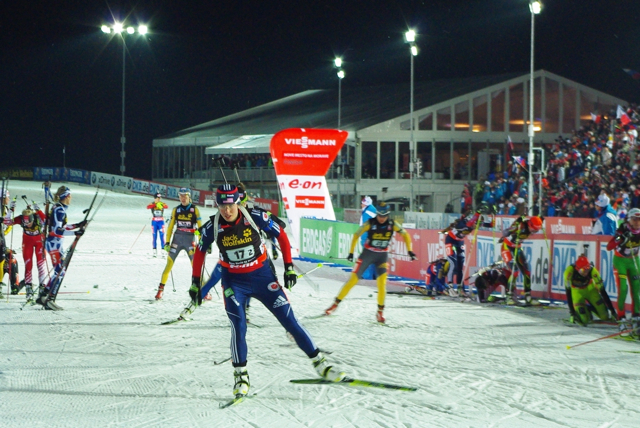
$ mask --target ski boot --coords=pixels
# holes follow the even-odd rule
[[[340,302],[340,300],[336,298],[333,304],[328,308],[324,311],[325,315],[331,315],[337,308]]]
[[[157,258],[158,255],[157,248],[153,248],[153,252],[152,254],[154,258]]]
[[[510,306],[516,305],[518,304],[518,300],[515,295],[516,294],[510,293],[508,294],[507,295],[505,301],[506,304]]]
[[[530,306],[539,306],[542,304],[536,299],[531,297],[530,292],[525,292],[524,301],[525,305]]]
[[[458,285],[457,290],[457,297],[464,298],[468,297],[468,296],[465,291],[464,286],[465,285]]]
[[[44,306],[46,301],[47,291],[45,287],[44,286],[40,286],[39,289],[38,296],[35,301],[36,303],[41,305]]]
[[[31,283],[26,283],[25,286],[26,295],[26,299],[27,301],[31,301],[33,298],[34,294],[33,290],[32,285]]]
[[[328,364],[322,352],[318,352],[317,356],[312,358],[312,363],[315,370],[321,377],[332,382],[338,382],[345,378],[345,373],[338,370]]]
[[[452,297],[458,297],[458,294],[456,290],[454,289],[453,284],[449,283],[447,286],[448,295]]]
[[[15,284],[12,284],[11,289],[11,295],[15,295],[19,294],[20,290],[25,287],[25,283],[24,280],[21,280],[18,284],[14,285]]]
[[[235,380],[233,392],[234,396],[245,396],[248,394],[250,386],[249,376],[246,367],[236,367],[234,370],[234,380]]]
[[[160,283],[158,288],[157,293],[155,297],[156,300],[161,300],[163,296],[164,288],[164,284]]]
[[[384,324],[386,320],[383,315],[384,305],[378,305],[378,309],[376,315],[376,319],[378,323]]]

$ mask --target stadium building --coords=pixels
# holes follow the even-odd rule
[[[447,204],[458,199],[465,182],[481,179],[490,171],[499,172],[506,167],[507,143],[509,137],[515,146],[514,154],[526,156],[529,146],[527,133],[530,74],[503,75],[419,82],[414,85],[413,131],[410,125],[410,89],[409,84],[352,88],[343,84],[340,103],[340,128],[349,132],[348,140],[326,177],[336,207],[357,208],[362,195],[370,195],[377,199],[408,201],[413,194],[416,209],[420,207],[429,212],[443,212]],[[338,90],[308,90],[303,92],[164,136],[153,140],[152,176],[154,180],[204,189],[212,188],[223,180],[222,173],[213,160],[224,160],[223,172],[229,180],[236,179],[229,162],[232,158],[241,162],[237,170],[240,179],[262,197],[278,199],[275,173],[269,161],[269,142],[274,133],[287,128],[338,128]],[[534,110],[535,145],[551,143],[560,136],[565,137],[591,120],[591,113],[606,114],[617,105],[627,105],[625,101],[544,70],[535,71]],[[415,142],[415,164],[411,151],[412,137]],[[253,163],[248,168],[247,157]]]

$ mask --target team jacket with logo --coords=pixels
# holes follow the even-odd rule
[[[23,226],[23,231],[25,235],[34,236],[41,235],[44,231],[44,225],[46,218],[45,214],[40,210],[39,210],[34,213],[34,220],[30,226]],[[21,224],[22,222],[23,216],[21,215],[14,218],[13,224]]]
[[[49,218],[49,237],[53,237],[60,238],[66,235],[72,234],[71,230],[76,228],[75,224],[71,225],[67,225],[67,217],[66,212],[67,206],[59,202],[54,205]]]
[[[198,208],[192,204],[188,204],[188,206],[180,205],[174,208],[172,212],[172,216],[168,226],[166,242],[170,242],[174,224],[176,228],[176,232],[180,232],[193,234],[201,225],[201,220]]]
[[[396,224],[394,220],[388,218],[384,223],[380,224],[376,218],[372,218],[365,222],[356,232],[353,237],[350,249],[350,253],[354,252],[359,237],[366,233],[368,234],[363,248],[376,252],[389,252],[389,244],[394,232],[400,233],[406,243],[407,251],[412,251],[411,240],[407,232],[400,226]]]
[[[511,226],[511,227],[503,232],[503,236],[500,240],[505,245],[511,249],[520,248],[523,241],[529,237],[532,233],[529,228],[529,220],[522,220],[522,218],[518,218]]]
[[[468,235],[478,227],[478,222],[482,221],[481,225],[485,227],[493,227],[494,223],[492,219],[482,218],[479,212],[467,217],[462,217],[456,220],[439,233],[446,234],[453,239],[458,240],[464,240],[465,236]]]
[[[628,223],[625,222],[620,224],[613,238],[609,242],[606,249],[610,251],[615,249],[615,255],[619,257],[628,258],[637,257],[640,253],[640,235],[633,232],[629,227]]]
[[[164,220],[164,209],[167,209],[168,207],[169,206],[162,202],[155,203],[155,202],[150,204],[146,207],[151,211],[153,217],[152,220],[155,221],[160,221]]]
[[[220,265],[231,273],[246,273],[258,269],[267,258],[266,248],[260,234],[260,230],[269,237],[276,238],[279,242],[285,264],[291,264],[291,256],[290,245],[287,235],[278,223],[274,222],[269,213],[259,208],[247,210],[258,230],[257,231],[245,217],[243,213],[239,211],[236,221],[229,223],[220,216],[218,225],[217,238],[213,230],[214,216],[202,227],[200,240],[193,259],[193,276],[200,277],[206,251],[213,244],[214,236],[220,253]]]

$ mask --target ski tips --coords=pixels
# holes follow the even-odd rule
[[[568,345],[566,347],[567,350],[571,349],[571,347],[572,346]]]

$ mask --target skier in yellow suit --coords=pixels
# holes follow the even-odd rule
[[[385,303],[389,245],[394,232],[401,233],[412,261],[418,259],[412,249],[411,238],[407,232],[393,220],[389,219],[390,209],[386,202],[381,202],[377,209],[377,216],[368,220],[357,230],[352,239],[348,261],[353,261],[353,253],[360,236],[367,234],[363,250],[359,257],[349,278],[340,291],[333,304],[325,312],[326,316],[332,314],[337,308],[339,304],[356,284],[370,264],[376,266],[378,295],[377,299],[378,307],[376,318],[379,323],[385,323],[383,312]]]
[[[201,226],[201,217],[198,209],[192,202],[190,189],[186,188],[180,188],[179,193],[180,204],[172,210],[172,215],[167,230],[166,243],[163,249],[168,252],[167,260],[155,298],[158,300],[162,299],[164,288],[173,266],[175,260],[179,253],[183,250],[187,253],[191,262],[192,262],[197,239],[199,234],[198,230]],[[176,231],[172,241],[171,237],[175,225]]]

